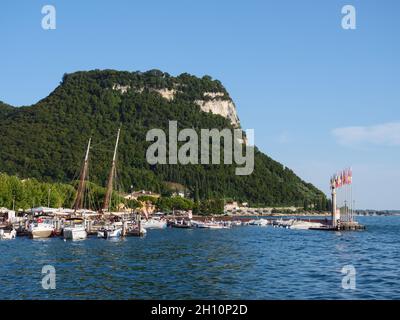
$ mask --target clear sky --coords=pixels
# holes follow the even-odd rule
[[[255,1],[211,0],[191,1],[183,0],[117,1],[2,0],[0,6],[0,100],[16,106],[33,104],[50,93],[60,83],[63,73],[89,69],[146,70],[156,68],[174,75],[187,72],[200,76],[207,74],[222,81],[235,101],[243,128],[255,128],[255,141],[261,150],[294,170],[300,176],[328,193],[330,174],[352,165],[354,177],[354,197],[358,208],[400,209],[400,2],[395,0],[299,1]],[[356,10],[356,30],[344,30],[341,26],[342,6],[352,4]],[[42,7],[48,4],[56,7],[56,30],[42,30]]]

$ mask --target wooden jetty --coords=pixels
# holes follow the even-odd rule
[[[310,228],[310,230],[314,230],[331,231],[351,231],[364,230],[367,228],[363,225],[362,225],[355,221],[345,221],[341,222],[340,219],[335,227],[329,224],[325,225],[321,227],[314,227]]]

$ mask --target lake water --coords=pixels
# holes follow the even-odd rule
[[[359,221],[367,226],[367,231],[347,232],[336,232],[284,229],[280,228],[249,226],[218,230],[192,229],[149,230],[145,238],[128,237],[120,240],[108,240],[93,238],[75,242],[54,238],[42,240],[32,240],[22,237],[12,241],[0,241],[0,299],[400,299],[400,217],[358,217]],[[41,283],[43,276],[41,272],[44,265],[53,265],[56,271],[56,290],[43,290]],[[356,271],[356,290],[342,288],[342,268],[347,265],[353,265]]]

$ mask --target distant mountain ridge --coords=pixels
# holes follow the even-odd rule
[[[146,150],[150,143],[145,141],[146,132],[152,128],[168,129],[168,120],[177,120],[179,128],[193,128],[197,130],[204,128],[239,128],[240,124],[235,106],[227,91],[219,81],[207,76],[200,78],[185,73],[175,77],[158,70],[143,72],[132,72],[109,70],[93,70],[65,74],[59,86],[48,96],[32,106],[15,108],[0,102],[0,125],[2,129],[0,157],[0,171],[25,177],[32,177],[40,180],[66,182],[76,179],[88,137],[92,136],[90,180],[96,183],[104,185],[111,159],[111,153],[117,128],[122,127],[119,155],[118,176],[124,191],[129,191],[131,185],[135,189],[147,189],[157,192],[166,192],[165,180],[185,185],[192,194],[198,194],[200,198],[224,197],[248,202],[252,205],[268,206],[289,205],[302,206],[306,202],[325,207],[326,196],[311,184],[304,182],[289,169],[255,149],[255,171],[249,176],[235,176],[233,165],[149,165],[146,161]]]

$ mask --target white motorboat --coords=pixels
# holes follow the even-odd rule
[[[122,233],[122,228],[111,226],[112,227],[107,227],[103,228],[97,232],[97,236],[100,238],[108,239],[109,238],[116,238],[121,237]]]
[[[63,235],[64,239],[73,240],[82,240],[87,238],[87,232],[84,223],[82,219],[72,219],[71,221],[70,219],[70,224],[63,228]]]
[[[141,226],[145,229],[163,229],[167,227],[167,223],[165,220],[157,218],[149,218],[151,219],[141,221]]]
[[[192,226],[196,227],[197,228],[207,228],[206,223],[201,221],[192,220],[191,222]]]
[[[267,219],[262,219],[262,218],[260,219],[251,220],[247,223],[250,225],[261,226],[267,226],[269,223]]]
[[[15,239],[17,233],[15,229],[9,229],[11,230],[5,229],[0,229],[0,240],[8,240]]]
[[[317,222],[310,222],[306,221],[296,220],[297,221],[293,221],[289,228],[292,229],[307,230],[311,228],[318,228],[322,227],[322,224]]]
[[[82,225],[78,226],[75,226],[67,227],[63,229],[63,235],[64,239],[75,240],[82,240],[87,238],[87,232],[84,226]]]
[[[292,225],[294,221],[294,219],[285,220],[281,219],[277,220],[276,220],[272,222],[273,226],[276,227],[290,228],[291,224]]]
[[[242,221],[238,220],[233,220],[231,224],[233,225],[231,226],[242,226],[243,225]]]
[[[192,219],[192,225],[196,227],[197,228],[217,229],[228,229],[230,228],[230,224],[227,224],[219,222],[211,222],[193,221]]]
[[[40,238],[46,238],[50,237],[53,233],[54,232],[54,228],[53,224],[48,221],[43,221],[39,218],[37,221],[30,223],[28,231],[31,238],[35,239]]]
[[[267,226],[269,223],[267,219],[258,219],[260,220],[255,220],[257,221],[256,225],[261,226]]]
[[[206,223],[206,228],[211,229],[228,229],[231,227],[228,225],[226,225],[222,223],[216,223],[210,222],[212,223]]]

